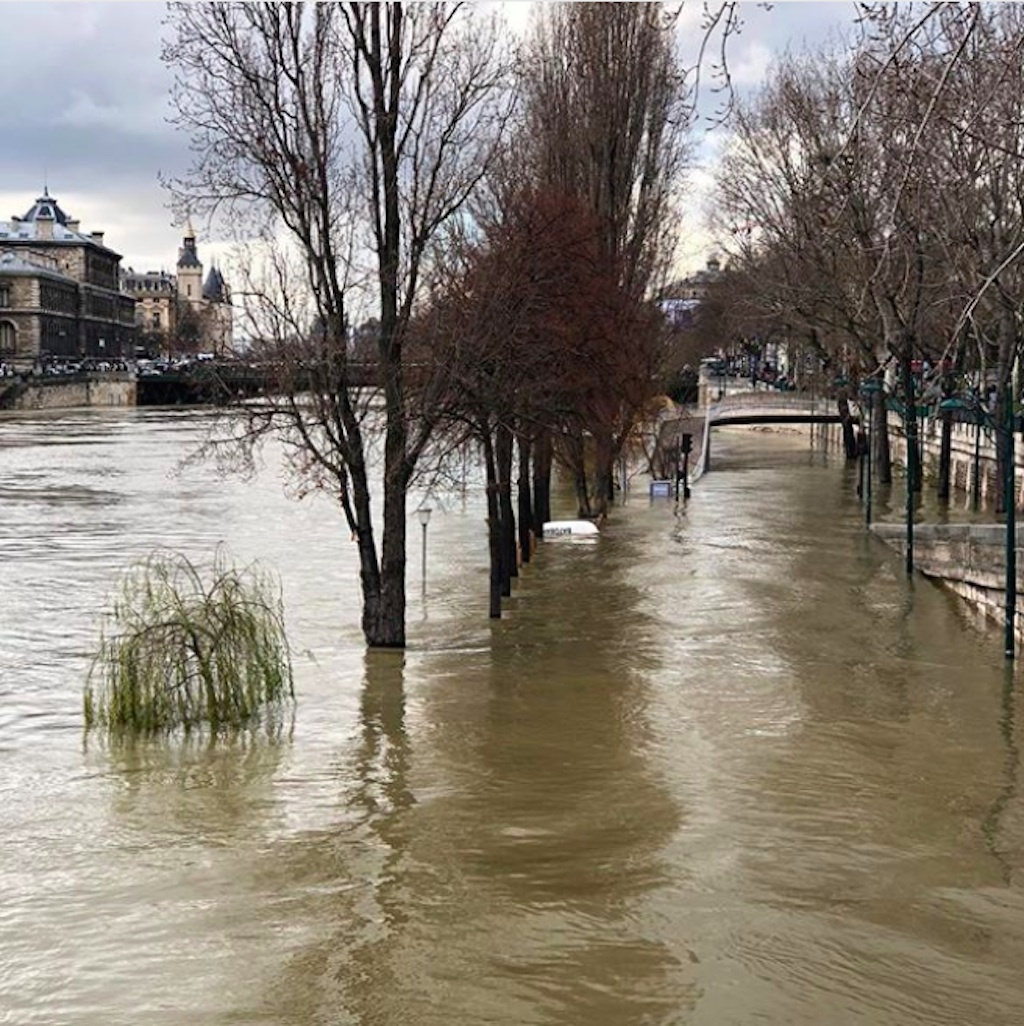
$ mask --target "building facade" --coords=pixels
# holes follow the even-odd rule
[[[86,357],[116,359],[135,355],[135,302],[119,289],[120,255],[105,245],[103,232],[82,233],[79,222],[66,214],[46,189],[24,216],[0,222],[0,359],[9,365],[26,367],[46,358],[79,359]]]
[[[218,268],[213,265],[203,281],[203,264],[199,257],[194,230],[188,225],[179,250],[175,276],[165,271],[135,272],[131,267],[122,273],[122,288],[136,300],[136,315],[141,345],[152,355],[206,352],[222,357],[231,351],[233,330],[233,313],[229,288]]]
[[[163,271],[135,272],[132,268],[122,271],[121,281],[123,290],[135,299],[135,312],[140,344],[145,345],[150,336],[160,338],[174,336],[177,324],[176,310],[177,290],[175,276]]]

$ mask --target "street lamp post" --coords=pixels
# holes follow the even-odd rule
[[[1004,427],[1006,446],[1004,494],[1006,513],[1005,559],[1006,565],[1004,642],[1005,656],[1009,661],[1015,658],[1016,642],[1015,629],[1017,592],[1016,557],[1015,439],[1014,434],[1015,422],[1013,389],[1008,383],[1005,396],[1006,420]]]
[[[430,506],[420,506],[417,512],[422,529],[422,589],[426,592],[427,562],[427,532],[432,510]]]

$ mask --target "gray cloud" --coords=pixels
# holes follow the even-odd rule
[[[73,216],[81,217],[84,227],[105,229],[108,244],[125,254],[127,262],[174,264],[178,235],[171,225],[158,175],[178,171],[187,159],[187,144],[167,123],[170,76],[159,59],[164,5],[151,3],[32,3],[4,4],[4,36],[19,43],[5,48],[5,59],[0,64],[0,93],[15,100],[0,107],[0,219],[24,212],[45,182]]]
[[[179,172],[188,161],[188,142],[167,123],[170,74],[160,61],[165,5],[139,2],[61,3],[37,1],[3,4],[5,54],[0,66],[0,93],[9,99],[0,110],[0,220],[25,211],[47,180],[52,193],[88,228],[104,228],[108,243],[137,268],[173,265],[180,234],[173,226],[159,175]],[[853,3],[781,2],[766,10],[754,3],[742,4],[745,23],[742,33],[731,42],[730,55],[738,91],[755,88],[770,58],[789,46],[820,45],[839,24],[852,24],[857,9]],[[680,28],[684,39],[694,39],[702,4],[689,0]],[[509,19],[519,28],[525,23],[524,4],[514,4]],[[701,108],[712,111],[715,100],[709,93]]]

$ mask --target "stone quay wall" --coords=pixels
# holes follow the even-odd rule
[[[1006,528],[998,524],[915,525],[914,547],[915,565],[920,572],[955,593],[984,615],[1000,621],[1004,615],[1006,572]],[[875,535],[901,553],[905,552],[905,525],[893,523],[875,524],[871,529]],[[1020,553],[1024,540],[1024,525],[1016,531],[1016,548],[1018,552],[1017,589],[1024,596],[1024,569]],[[1015,626],[1017,637],[1024,641],[1024,622],[1019,611]]]
[[[8,409],[24,411],[34,411],[81,407],[115,407],[136,406],[137,392],[134,376],[124,373],[93,374],[83,378],[49,380],[37,379],[7,387],[14,389],[9,405],[5,404]]]

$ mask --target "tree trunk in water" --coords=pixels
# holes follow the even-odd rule
[[[994,438],[995,436],[997,464],[995,485],[996,513],[1003,513],[1007,512],[1006,472],[1009,455],[1009,439],[1006,426],[1008,422],[1007,397],[1007,389],[1003,386],[999,391],[994,414],[995,422]]]
[[[395,477],[401,473],[401,467],[392,467],[385,471],[384,505],[382,545],[380,603],[371,634],[367,633],[367,641],[372,647],[399,648],[405,646],[406,566],[406,488],[404,482],[396,481]],[[404,454],[404,436],[401,446]]]
[[[838,413],[840,417],[845,456],[848,461],[857,458],[859,453],[853,418],[851,413],[848,399],[844,396],[840,396],[837,400]]]
[[[500,515],[498,493],[498,477],[495,458],[495,450],[490,431],[489,426],[484,426],[482,433],[485,461],[487,506],[488,514],[488,534],[490,569],[489,580],[489,616],[493,619],[501,619],[501,595],[502,581],[501,568],[502,556]]]
[[[577,500],[578,516],[583,517],[587,517],[591,515],[591,511],[588,484],[585,471],[582,467],[577,467],[574,471],[574,481]]]
[[[383,214],[383,230],[377,246],[380,307],[380,331],[378,343],[386,411],[383,489],[383,530],[381,550],[380,603],[366,639],[371,646],[393,648],[405,646],[406,496],[410,470],[406,467],[408,434],[403,373],[403,340],[398,311],[402,213],[400,208],[399,165],[397,138],[399,127],[396,120],[388,115],[383,90],[389,88],[394,96],[399,82],[400,62],[396,61],[386,70],[389,80],[386,87],[379,81],[375,124],[379,132],[377,147],[380,162],[381,202],[377,210]],[[393,38],[400,41],[403,34],[402,9],[395,8]]]
[[[542,430],[536,438],[533,449],[533,534],[538,539],[543,537],[543,524],[551,520],[551,479],[553,456],[553,446],[550,431]]]
[[[533,540],[531,526],[534,520],[530,480],[530,466],[531,444],[529,439],[520,434],[517,439],[517,444],[519,463],[519,471],[517,488],[519,545],[521,562],[525,565],[531,561]]]
[[[606,516],[610,505],[614,497],[614,450],[611,435],[603,429],[594,435],[595,450],[594,489],[595,502],[590,512],[599,516]]]
[[[585,439],[581,432],[567,433],[560,437],[560,450],[562,458],[572,474],[574,487],[577,503],[577,514],[580,518],[590,515],[590,504],[589,485],[586,472],[586,444]]]
[[[872,434],[872,442],[874,446],[873,462],[876,473],[876,478],[880,483],[888,485],[892,483],[892,465],[890,443],[888,427],[888,414],[884,393],[879,393],[874,400],[873,410],[874,422]]]
[[[502,595],[506,597],[511,596],[511,579],[519,575],[516,560],[515,522],[512,499],[513,438],[511,429],[500,423],[496,429],[495,446],[495,458],[497,466],[500,534],[501,546],[501,585]]]
[[[910,357],[908,355],[901,360],[901,374],[903,386],[906,480],[908,489],[916,492],[919,488],[918,483],[920,476],[918,437],[918,423],[916,411],[916,403],[915,384]]]

